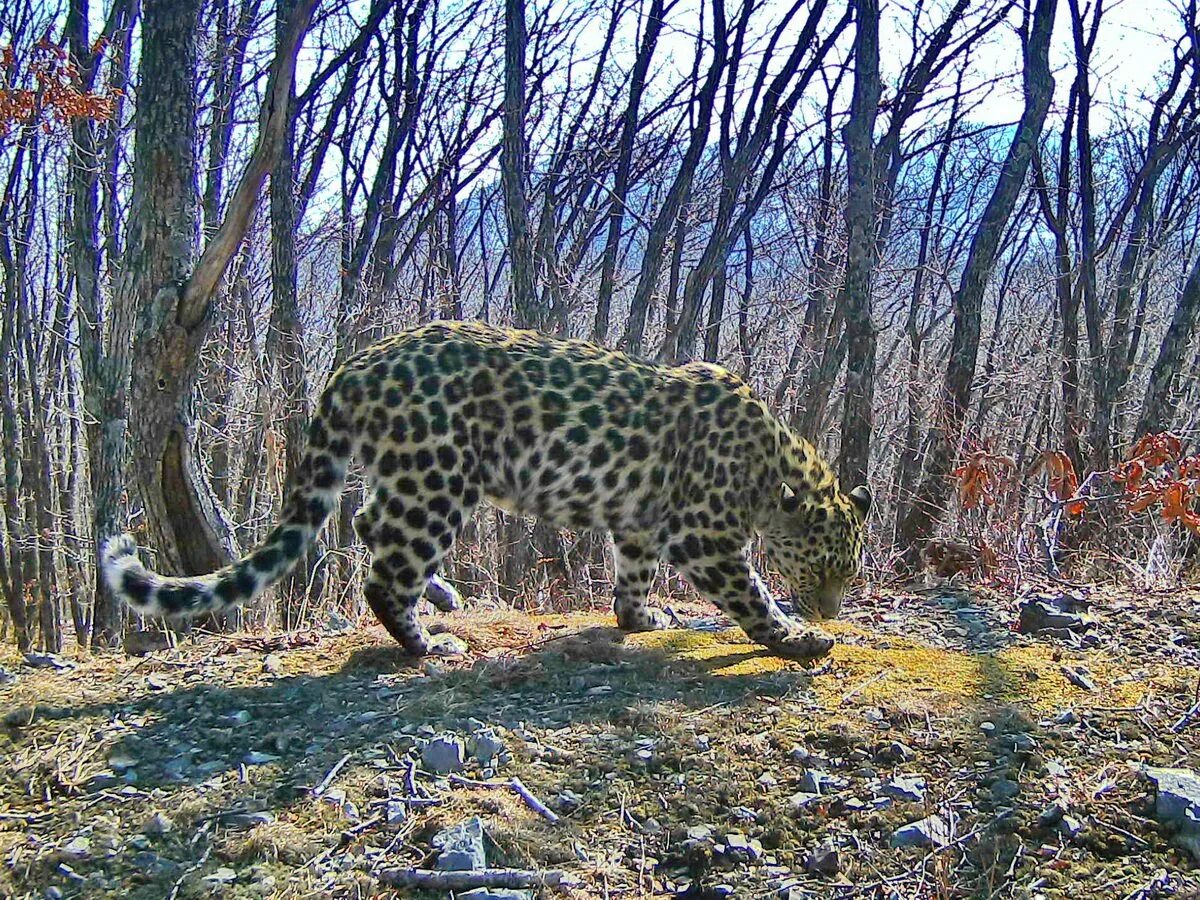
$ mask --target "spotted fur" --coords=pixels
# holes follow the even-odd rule
[[[429,653],[432,641],[416,615],[423,594],[443,610],[457,607],[457,593],[435,574],[462,526],[482,499],[571,529],[611,531],[614,537],[616,619],[622,630],[635,631],[665,627],[665,615],[647,606],[647,595],[660,559],[665,558],[757,641],[783,656],[810,659],[826,654],[834,640],[814,627],[800,625],[781,610],[751,563],[748,548],[757,532],[771,564],[781,572],[803,617],[817,621],[837,616],[848,580],[857,574],[870,495],[864,486],[844,494],[829,466],[809,443],[790,432],[739,378],[712,364],[693,363],[673,368],[652,365],[590,344],[472,322],[436,322],[397,334],[357,354],[330,378],[313,418],[305,457],[274,529],[251,554],[209,576],[164,578],[142,566],[130,536],[115,537],[105,548],[102,567],[110,589],[141,613],[192,616],[250,601],[289,570],[312,541],[337,502],[352,454],[364,466],[372,491],[355,520],[356,531],[373,555],[364,590],[366,602],[390,633],[412,654]]]

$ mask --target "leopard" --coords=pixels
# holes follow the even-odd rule
[[[439,572],[464,525],[484,500],[512,514],[533,516],[560,529],[611,534],[615,619],[622,633],[665,629],[677,621],[649,603],[651,587],[664,560],[759,645],[775,656],[811,663],[829,654],[836,641],[819,623],[838,617],[848,586],[859,576],[872,493],[864,483],[846,491],[818,449],[782,421],[741,377],[711,362],[693,361],[674,366],[651,362],[587,341],[471,321],[437,320],[401,331],[352,355],[328,378],[313,411],[301,461],[289,478],[277,522],[250,553],[206,576],[163,576],[144,565],[130,534],[115,535],[102,545],[101,570],[109,590],[140,614],[190,618],[250,602],[295,567],[341,499],[352,458],[360,465],[367,491],[352,526],[370,554],[362,590],[367,607],[404,650],[416,657],[441,652],[450,634],[430,635],[418,612],[421,599],[447,613],[462,607],[462,597]],[[780,605],[756,565],[760,557],[777,572],[791,597]]]

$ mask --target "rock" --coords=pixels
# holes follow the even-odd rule
[[[1087,669],[1080,666],[1070,667],[1065,665],[1060,667],[1064,676],[1073,685],[1089,692],[1094,692],[1097,688]]]
[[[169,833],[174,830],[174,823],[172,819],[160,812],[156,812],[146,821],[141,830],[144,834],[154,836],[161,836]]]
[[[448,657],[463,656],[469,652],[469,647],[463,639],[449,632],[436,635],[430,644],[429,653],[441,657]]]
[[[946,846],[952,841],[952,825],[939,815],[932,815],[896,829],[890,840],[890,845],[895,848]]]
[[[128,769],[134,768],[137,764],[135,760],[127,754],[121,751],[116,751],[108,757],[108,763],[112,770],[118,774],[122,773]]]
[[[1067,709],[1055,716],[1052,720],[1053,724],[1060,725],[1073,725],[1078,723],[1079,719],[1076,713],[1072,709]]]
[[[921,802],[925,799],[926,781],[923,777],[915,776],[897,776],[884,785],[883,790],[886,795],[900,800],[914,802]]]
[[[1145,777],[1155,785],[1154,814],[1157,821],[1173,831],[1176,843],[1191,854],[1200,864],[1200,773],[1190,769],[1149,767],[1144,770]]]
[[[788,752],[788,757],[792,762],[804,763],[808,761],[812,755],[809,750],[801,745],[794,745]]]
[[[242,709],[227,715],[223,715],[218,718],[218,722],[224,726],[237,727],[241,727],[249,723],[252,719],[251,713],[247,710]]]
[[[273,762],[279,760],[279,756],[274,755],[257,751],[252,751],[243,756],[243,762],[247,765],[261,765]]]
[[[408,816],[408,811],[407,804],[398,800],[390,800],[386,803],[384,816],[386,825],[391,828],[396,828],[405,822]]]
[[[730,809],[730,814],[733,819],[745,822],[757,822],[758,818],[758,814],[753,810],[744,806],[736,806]]]
[[[1064,815],[1058,825],[1058,830],[1061,835],[1069,840],[1076,838],[1081,832],[1083,828],[1083,824],[1078,818],[1068,815]]]
[[[747,863],[756,861],[763,856],[764,851],[760,841],[756,839],[748,839],[743,833],[733,832],[725,835],[723,840],[724,844],[723,856],[737,862]]]
[[[58,671],[62,671],[75,668],[75,663],[52,653],[27,652],[23,655],[27,664],[35,668],[52,668]]]
[[[849,783],[846,778],[832,775],[822,770],[816,769],[808,769],[800,781],[800,786],[802,791],[814,794],[825,795],[845,789]]]
[[[236,828],[250,828],[262,825],[270,824],[275,821],[274,815],[266,811],[229,811],[220,815],[220,822],[227,827]]]
[[[1045,634],[1053,637],[1068,638],[1073,634],[1080,633],[1092,626],[1090,621],[1078,613],[1059,609],[1049,602],[1031,598],[1022,604],[1019,611],[1017,629],[1021,634]]]
[[[1009,779],[1001,778],[991,784],[991,792],[992,798],[999,801],[1010,800],[1014,798],[1019,794],[1021,789],[1019,783]]]
[[[824,843],[805,857],[804,866],[807,871],[820,875],[831,876],[837,875],[841,871],[839,853],[836,847],[829,843]]]
[[[810,792],[797,792],[789,797],[787,801],[787,805],[789,812],[793,815],[797,815],[808,807],[816,803],[821,800],[821,795]]]
[[[231,868],[225,867],[220,867],[214,872],[206,876],[202,879],[202,883],[211,890],[234,884],[237,880],[237,872]]]
[[[331,788],[320,797],[322,801],[338,808],[341,813],[348,819],[356,821],[360,818],[356,805],[349,799],[345,790],[341,788]]]
[[[268,654],[263,661],[263,671],[268,674],[277,675],[282,674],[284,668],[282,658],[276,654]]]
[[[445,871],[470,871],[486,869],[487,865],[483,822],[477,816],[435,834],[431,842],[433,847],[440,851],[436,861],[436,868]]]
[[[1050,828],[1059,824],[1063,819],[1066,814],[1066,810],[1058,802],[1050,804],[1039,813],[1038,818],[1039,824],[1046,828]]]
[[[472,730],[466,744],[467,751],[483,766],[490,766],[510,760],[511,756],[503,740],[498,737],[494,729],[477,720],[472,719],[469,723]]]
[[[14,673],[10,672],[3,667],[0,667],[0,686],[8,686],[16,683],[19,677]]]
[[[61,855],[75,861],[81,861],[89,859],[92,855],[91,839],[86,836],[81,835],[74,838],[61,848]]]
[[[465,892],[456,892],[454,896],[460,900],[532,900],[533,895],[531,891],[499,888],[478,888]]]
[[[448,774],[454,772],[461,772],[465,767],[465,749],[463,741],[452,733],[442,733],[431,738],[422,749],[422,763],[427,770],[436,774]]]
[[[894,741],[878,749],[875,756],[878,762],[888,764],[899,764],[909,762],[915,758],[915,751],[907,745],[898,741]]]
[[[5,714],[3,721],[6,726],[14,728],[22,728],[27,727],[32,724],[36,719],[39,711],[36,706],[31,705],[16,708]]]
[[[642,834],[653,835],[659,834],[664,830],[662,825],[655,817],[649,817],[640,824],[640,830]]]
[[[555,802],[558,809],[565,813],[569,813],[579,808],[583,804],[583,799],[576,793],[568,789],[561,792],[557,797]]]
[[[354,623],[346,617],[335,610],[329,613],[324,624],[324,630],[328,633],[334,634],[349,631],[354,627]]]
[[[1037,744],[1035,739],[1029,734],[1021,732],[1004,735],[1002,739],[1003,745],[1017,753],[1032,753],[1036,748]]]
[[[993,734],[996,730],[996,724],[990,721],[984,721],[979,726],[981,731],[988,735]]]
[[[714,831],[711,827],[702,824],[700,825],[689,826],[686,831],[687,840],[700,841],[710,840]]]
[[[44,892],[44,897],[48,900],[61,900],[64,896],[63,891],[56,886],[48,886]]]

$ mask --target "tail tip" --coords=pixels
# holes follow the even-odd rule
[[[105,566],[113,565],[125,557],[136,556],[137,550],[137,544],[132,535],[126,533],[111,537],[105,541],[102,547],[101,559]]]

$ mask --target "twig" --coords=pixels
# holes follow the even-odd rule
[[[1181,731],[1190,724],[1191,720],[1200,712],[1200,700],[1191,706],[1171,727],[1171,732],[1176,733]]]
[[[538,887],[566,887],[573,881],[566,872],[559,870],[537,871],[513,869],[488,869],[469,871],[447,871],[413,868],[385,870],[379,873],[379,880],[392,887],[420,888],[430,890],[464,891],[479,888],[499,888],[516,889]]]
[[[1171,887],[1174,878],[1164,869],[1159,869],[1151,880],[1125,896],[1122,900],[1149,900],[1153,897],[1158,896],[1159,892]]]
[[[329,771],[318,785],[312,790],[311,795],[315,798],[319,798],[330,785],[340,771],[351,758],[352,753],[346,753]]]
[[[526,788],[519,778],[514,777],[506,781],[480,781],[457,775],[451,775],[449,780],[453,783],[465,786],[488,788],[490,789],[505,788],[512,790],[533,810],[552,824],[557,824],[560,820],[559,816],[548,808]]]
[[[841,702],[845,703],[860,693],[868,687],[888,676],[888,670],[884,669],[873,676],[865,680],[847,693],[843,695]]]

